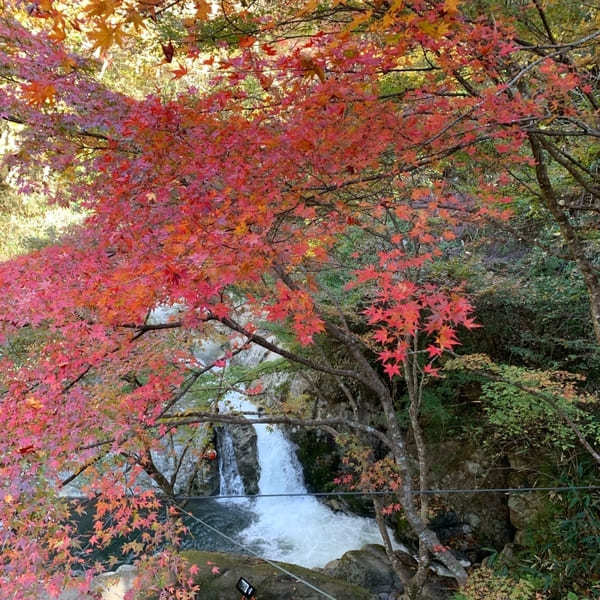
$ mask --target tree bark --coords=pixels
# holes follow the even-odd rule
[[[586,256],[584,246],[576,230],[571,223],[568,216],[559,203],[559,199],[551,183],[542,150],[543,145],[537,134],[530,133],[528,135],[533,154],[536,161],[536,175],[543,199],[546,207],[553,216],[557,223],[571,259],[575,262],[583,277],[589,295],[591,318],[596,341],[600,346],[600,281],[593,266]]]

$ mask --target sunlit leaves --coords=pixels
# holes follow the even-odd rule
[[[571,98],[595,90],[556,55],[526,63],[510,23],[462,17],[464,2],[333,3],[327,15],[316,2],[297,3],[283,16],[275,8],[257,16],[249,7],[224,2],[229,22],[205,27],[214,41],[210,56],[200,55],[199,22],[212,18],[210,5],[202,0],[180,4],[157,1],[91,0],[75,15],[76,3],[39,2],[30,16],[4,14],[0,20],[1,116],[21,124],[19,152],[5,157],[25,192],[35,186],[64,200],[84,203],[88,218],[58,244],[0,265],[2,335],[14,340],[30,328],[38,336],[36,341],[2,357],[3,412],[7,434],[0,443],[3,458],[0,521],[17,525],[8,534],[6,562],[17,576],[2,575],[5,588],[56,589],[59,554],[63,569],[81,567],[74,534],[57,525],[67,519],[55,492],[64,474],[82,470],[83,492],[97,499],[94,530],[85,543],[104,546],[125,533],[144,531],[124,549],[141,555],[181,536],[180,524],[159,522],[155,498],[142,485],[152,468],[150,458],[171,432],[160,420],[180,389],[199,368],[225,367],[232,354],[256,338],[262,320],[277,324],[283,340],[301,351],[331,332],[377,360],[373,373],[385,390],[413,366],[420,377],[437,376],[440,358],[458,348],[461,329],[475,327],[471,305],[459,284],[431,268],[443,253],[460,254],[466,223],[508,217],[516,171],[536,165],[526,149],[528,127],[551,128],[557,120],[589,117]],[[99,82],[95,57],[126,56],[141,39],[153,42],[157,63],[164,62],[169,84],[116,93]],[[226,349],[210,366],[195,356],[193,340],[218,336]],[[210,80],[210,91],[170,90],[200,72]],[[390,470],[382,466],[363,482],[381,486]],[[152,309],[175,305],[176,312],[157,323]],[[69,50],[67,34],[79,36],[81,55]],[[236,319],[244,322],[232,332],[215,329]],[[60,173],[60,185],[52,186],[45,173]],[[466,188],[452,170],[470,179]],[[162,28],[164,14],[174,26]]]

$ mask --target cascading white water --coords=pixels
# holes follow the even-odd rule
[[[320,567],[350,550],[360,548],[367,543],[381,543],[381,537],[375,520],[336,513],[313,497],[294,497],[256,498],[252,508],[256,515],[254,522],[239,534],[243,541],[258,550],[266,558],[290,562],[311,568]],[[260,466],[259,494],[306,493],[301,466],[297,458],[292,444],[279,429],[265,425],[256,425],[258,462]],[[257,408],[239,394],[232,392],[227,396],[228,403],[234,410],[255,412]]]

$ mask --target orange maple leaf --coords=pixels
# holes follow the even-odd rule
[[[46,103],[51,104],[55,103],[56,89],[53,84],[35,81],[25,85],[22,88],[23,93],[29,105],[36,106],[40,106]]]

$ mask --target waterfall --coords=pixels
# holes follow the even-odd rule
[[[311,496],[291,497],[257,498],[251,507],[256,516],[252,523],[240,533],[241,540],[266,558],[298,564],[309,568],[320,567],[350,550],[357,549],[368,543],[382,543],[377,523],[372,519],[337,513]],[[292,444],[279,428],[256,424],[258,462],[260,467],[259,494],[296,493],[302,494],[307,492],[301,467]],[[226,397],[232,409],[241,411],[256,412],[256,407],[238,393],[232,392]]]
[[[245,495],[245,488],[238,469],[234,448],[233,440],[230,432],[227,427],[223,427],[217,436],[219,477],[220,477],[219,495]]]

